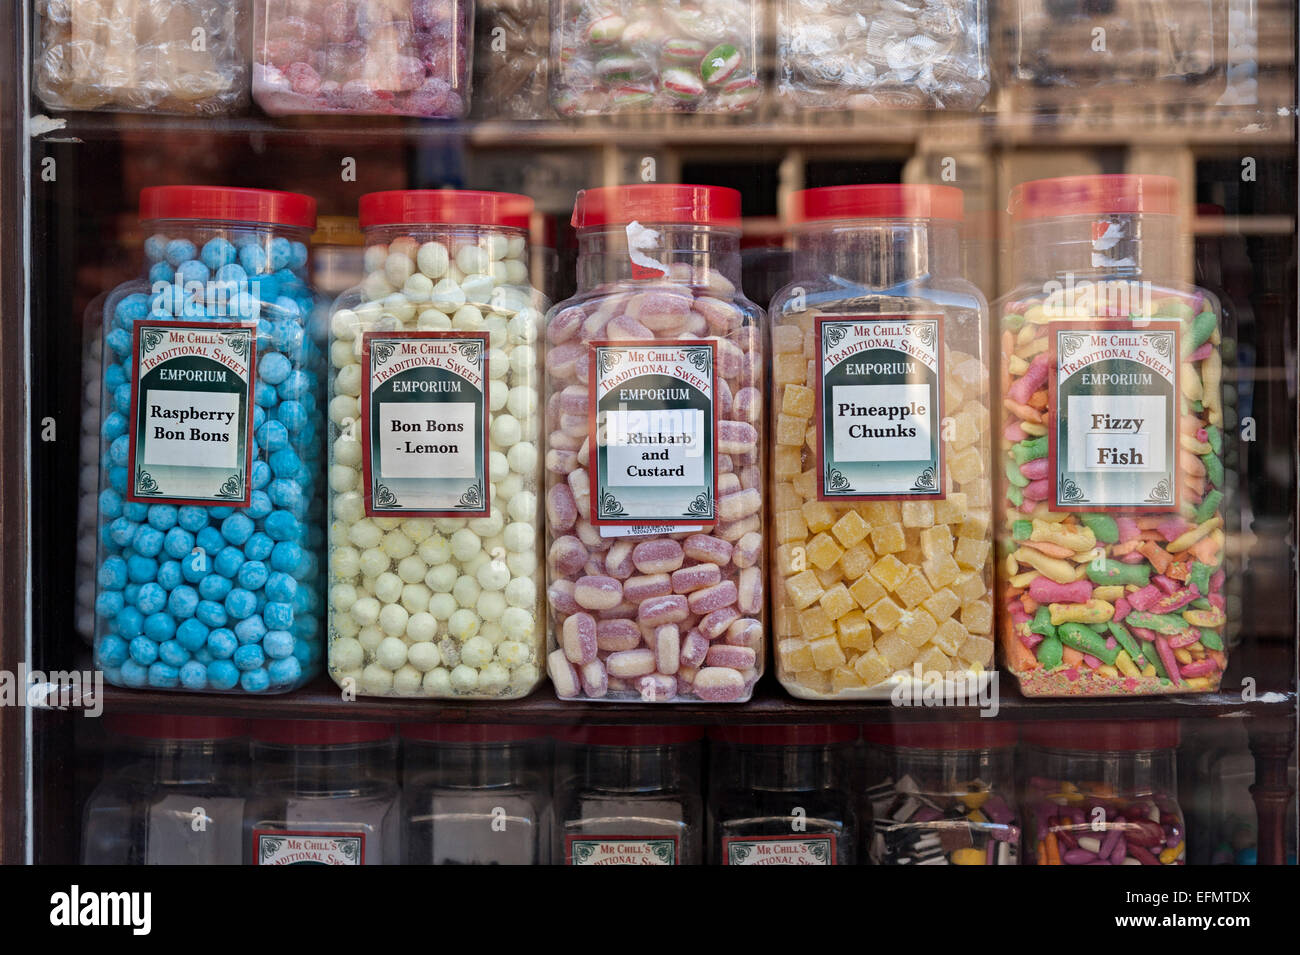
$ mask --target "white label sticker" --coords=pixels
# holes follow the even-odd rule
[[[363,865],[365,835],[361,833],[345,832],[318,833],[297,831],[270,831],[258,830],[254,833],[255,865]]]
[[[478,458],[475,439],[475,403],[410,403],[400,404],[389,402],[381,405],[379,411],[380,434],[377,439],[384,449],[384,476],[421,479],[430,476],[430,455],[437,455],[437,474],[445,478],[475,478]]]
[[[145,424],[148,434],[142,457],[143,464],[230,468],[236,467],[241,449],[238,444],[240,395],[231,393],[180,391],[149,389],[144,394]]]

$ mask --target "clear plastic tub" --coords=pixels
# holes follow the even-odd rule
[[[554,861],[566,865],[697,865],[703,860],[704,816],[701,794],[701,729],[690,727],[588,726],[557,733]]]
[[[1001,317],[1001,512],[999,519],[1001,634],[1006,663],[1027,696],[1119,696],[1216,690],[1225,667],[1223,410],[1220,313],[1213,295],[1177,281],[1177,183],[1161,176],[1086,176],[1025,182],[1011,196],[1017,287],[997,303]]]
[[[560,697],[610,700],[736,702],[748,699],[764,665],[764,601],[763,360],[763,312],[739,291],[739,193],[725,188],[676,185],[641,185],[579,192],[572,223],[579,229],[578,295],[552,309],[546,325],[547,554],[550,644],[548,671]]]
[[[257,768],[244,810],[244,863],[250,865],[377,865],[398,863],[401,825],[400,791],[395,778],[397,751],[393,725],[361,722],[268,720],[253,723],[252,761]]]
[[[710,730],[709,817],[710,862],[721,865],[855,865],[859,857],[860,821],[851,786],[852,760],[859,729],[853,725],[805,726],[738,726]]]
[[[1021,831],[1015,796],[1014,757],[1018,728],[1013,724],[978,720],[965,723],[867,725],[862,732],[869,745],[866,794],[872,808],[873,828],[869,853],[871,862],[880,865],[1018,865]]]
[[[242,861],[242,819],[248,767],[247,723],[236,719],[117,714],[105,717],[105,724],[117,746],[108,771],[85,803],[81,863],[88,865],[239,865]]]
[[[540,680],[545,640],[538,575],[541,559],[540,473],[542,468],[539,345],[544,300],[528,285],[527,230],[533,201],[521,196],[491,192],[397,191],[363,195],[359,215],[366,238],[366,278],[334,303],[330,337],[330,674],[340,685],[362,694],[476,698],[518,698],[532,691]]]
[[[988,14],[984,0],[780,0],[777,31],[778,91],[804,108],[898,108],[975,109],[990,91]]]
[[[657,112],[736,112],[750,109],[761,96],[759,68],[759,4],[750,0],[551,0],[552,22],[551,59],[551,103],[562,116]]]
[[[1070,723],[1037,723],[1025,725],[1022,736],[1026,747],[1022,809],[1026,821],[1025,843],[1030,863],[1041,865],[1181,865],[1186,863],[1185,825],[1177,799],[1175,762],[1180,733],[1177,720],[1116,722],[1081,720]]]
[[[960,274],[958,249],[963,196],[952,186],[868,185],[815,189],[794,194],[796,258],[794,281],[772,299],[773,409],[770,419],[773,462],[773,623],[778,677],[790,693],[807,699],[888,697],[900,684],[930,680],[984,681],[993,659],[989,556],[991,495],[986,301]]]
[[[548,95],[550,36],[550,0],[479,0],[476,4],[476,48],[474,60],[474,116],[485,119],[544,119],[552,116]]]
[[[148,188],[140,193],[148,276],[117,287],[104,302],[95,664],[115,686],[274,694],[301,686],[318,672],[322,655],[322,386],[323,356],[306,329],[313,308],[306,241],[315,223],[315,201],[303,195],[248,189],[181,186]]]
[[[235,112],[247,106],[249,87],[249,63],[246,50],[250,2],[242,0],[36,0],[35,11],[37,32],[33,54],[35,93],[50,110],[102,110],[211,115]]]
[[[254,20],[252,93],[259,106],[271,115],[327,113],[335,114],[398,115],[433,118],[461,118],[468,112],[473,41],[473,3],[469,0],[254,0]]]
[[[403,742],[403,863],[434,865],[454,864],[543,865],[550,861],[551,845],[552,746],[543,727],[484,724],[403,724],[401,731]]]

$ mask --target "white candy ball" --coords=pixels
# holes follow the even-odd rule
[[[510,606],[530,610],[536,605],[536,586],[530,577],[513,577],[504,590],[505,599]]]
[[[423,581],[428,568],[424,561],[416,555],[410,555],[400,560],[397,567],[397,574],[406,584],[412,584]]]
[[[359,573],[359,563],[360,553],[354,548],[349,546],[336,548],[330,555],[330,568],[333,575],[340,578],[350,578]]]
[[[375,578],[373,590],[375,596],[387,604],[392,604],[399,600],[403,583],[397,575],[389,572],[385,572]]]
[[[507,404],[509,389],[507,383],[499,378],[495,378],[488,381],[488,404],[490,412],[497,413],[504,409]]]
[[[398,603],[393,602],[383,607],[378,618],[378,622],[382,630],[387,634],[394,637],[399,636],[405,632],[409,616],[408,612]]]
[[[493,591],[502,591],[510,581],[511,577],[508,567],[503,560],[492,560],[477,569],[476,578],[479,584],[484,590]]]
[[[402,287],[402,293],[409,302],[416,303],[428,302],[432,296],[433,280],[421,273],[417,272],[407,278]]]
[[[450,261],[450,257],[447,249],[441,242],[429,241],[419,247],[416,258],[417,265],[423,274],[433,279],[441,278],[447,271]]]
[[[534,492],[526,490],[517,490],[507,498],[507,513],[514,522],[534,522],[537,518],[537,496]]]
[[[523,475],[530,475],[535,473],[539,459],[539,454],[537,448],[532,442],[520,441],[511,447],[507,455],[509,465],[513,472]]]
[[[484,638],[476,636],[467,640],[464,644],[461,651],[462,664],[477,668],[481,667],[490,661],[494,654],[495,650],[492,644]]]
[[[372,597],[363,597],[354,602],[349,611],[355,620],[364,627],[373,624],[378,620],[381,607],[379,601]]]
[[[446,539],[440,535],[430,536],[420,542],[417,551],[421,559],[431,566],[437,566],[445,563],[451,558],[451,551]]]
[[[429,330],[442,331],[451,329],[451,319],[446,313],[436,309],[428,309],[420,313],[417,322],[417,329],[422,330]]]
[[[392,252],[390,247],[390,253],[384,263],[384,275],[389,285],[395,288],[401,288],[407,279],[413,274],[415,267],[409,256]]]
[[[362,448],[360,442],[346,435],[341,435],[334,441],[333,450],[335,463],[355,469],[359,468],[362,463]]]
[[[508,395],[506,404],[510,414],[517,418],[526,420],[534,417],[538,408],[539,398],[536,390],[526,385],[518,385],[511,388]]]
[[[458,608],[457,600],[451,593],[436,593],[429,601],[429,613],[439,621],[447,621]]]
[[[520,440],[522,430],[519,421],[514,416],[507,414],[500,414],[492,419],[489,431],[492,441],[500,447],[509,448]]]
[[[449,595],[453,588],[459,575],[457,568],[453,564],[445,563],[430,569],[425,577],[425,584],[436,594],[442,594]]]
[[[356,589],[353,585],[346,583],[336,583],[330,589],[330,602],[332,607],[339,611],[349,611],[357,601],[358,597]]]
[[[491,261],[489,253],[476,245],[464,245],[457,251],[455,260],[458,268],[467,275],[475,273],[484,273],[490,267]]]
[[[494,590],[484,590],[479,596],[475,605],[475,610],[485,623],[485,628],[491,623],[497,621],[506,608],[506,601],[500,591]]]
[[[464,305],[456,310],[451,318],[452,327],[456,330],[463,331],[476,331],[481,330],[484,324],[484,319],[481,311],[473,305]]]
[[[465,561],[480,551],[481,545],[480,537],[466,527],[453,533],[450,544],[452,554],[458,561]]]
[[[361,494],[350,492],[334,497],[334,515],[336,519],[351,526],[364,518],[364,503]]]
[[[390,670],[396,670],[406,663],[407,657],[407,651],[406,644],[396,636],[388,636],[380,642],[375,653],[376,662]]]
[[[452,591],[453,596],[461,607],[472,607],[477,600],[481,590],[475,578],[469,574],[463,574],[457,579]]]
[[[337,670],[349,670],[360,668],[364,662],[365,651],[360,642],[353,637],[338,637],[330,643],[329,655],[331,667]]]
[[[531,551],[516,553],[508,553],[506,560],[512,574],[517,577],[526,577],[531,575],[537,570],[538,560],[535,552]]]
[[[459,641],[464,642],[476,634],[481,624],[479,617],[474,611],[463,608],[454,611],[448,621],[448,632]]]
[[[367,247],[363,255],[363,267],[368,272],[378,270],[382,268],[388,256],[388,245],[380,243]]]
[[[510,683],[510,674],[508,670],[498,663],[490,662],[479,671],[479,683],[478,688],[479,692],[485,695],[499,695]]]
[[[533,615],[527,610],[517,607],[508,607],[503,613],[500,622],[503,631],[508,638],[522,640],[531,636],[534,629],[534,622]]]
[[[335,464],[329,468],[329,486],[335,493],[343,493],[351,490],[357,485],[358,472],[352,468],[345,465]]]
[[[410,647],[407,652],[408,662],[417,669],[426,673],[439,665],[441,658],[436,645],[431,642],[419,642]]]
[[[397,561],[414,554],[416,548],[414,542],[400,530],[394,528],[386,534],[381,545],[385,553]]]
[[[410,614],[417,614],[427,611],[432,592],[423,582],[406,584],[402,589],[401,604]]]
[[[452,695],[452,687],[449,671],[441,665],[425,674],[423,682],[423,691],[430,696],[444,697]]]
[[[387,571],[391,562],[390,558],[380,549],[375,546],[362,552],[360,556],[359,565],[360,572],[368,578],[375,578]]]
[[[450,676],[451,687],[456,693],[465,694],[474,692],[478,686],[478,674],[476,670],[468,666],[462,664],[455,667]]]
[[[377,663],[373,663],[363,669],[360,683],[363,692],[370,695],[386,695],[392,690],[393,682],[393,673]]]
[[[396,694],[407,696],[412,696],[420,694],[422,685],[423,673],[410,664],[404,666],[394,674],[393,689]]]
[[[431,293],[431,300],[434,307],[449,314],[453,313],[466,303],[466,294],[459,285],[450,279],[443,279],[436,283]]]
[[[433,640],[437,633],[438,621],[433,615],[427,612],[420,612],[410,616],[407,623],[406,634],[409,639],[417,643],[421,643]]]

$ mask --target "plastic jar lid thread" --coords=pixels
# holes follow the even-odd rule
[[[316,224],[316,201],[308,196],[295,193],[247,188],[200,186],[162,186],[145,188],[140,192],[139,215],[141,220],[201,220],[271,224],[297,228],[314,229]]]
[[[794,224],[861,219],[936,219],[960,221],[964,218],[962,191],[952,186],[902,184],[865,184],[827,187],[796,191],[791,198],[791,217]]]
[[[708,734],[710,740],[736,745],[759,746],[814,746],[852,743],[858,739],[859,731],[855,725],[834,724],[830,725],[731,726],[711,728]]]
[[[571,222],[576,229],[625,225],[635,221],[646,225],[663,224],[693,225],[738,230],[741,225],[741,199],[739,191],[725,187],[673,184],[640,184],[580,190],[577,196]]]
[[[288,720],[261,720],[252,724],[251,735],[256,742],[289,745],[330,745],[387,741],[393,737],[395,727],[386,723],[338,721],[326,720],[310,721]]]
[[[982,721],[964,723],[933,723],[868,725],[863,727],[863,737],[866,742],[887,747],[939,751],[979,751],[1014,747],[1019,739],[1016,724]]]
[[[106,730],[120,735],[159,740],[183,740],[192,741],[233,739],[248,736],[249,724],[245,720],[229,718],[143,714],[110,714],[105,719]]]
[[[1020,184],[1011,191],[1007,212],[1017,221],[1032,219],[1078,215],[1107,215],[1130,214],[1176,215],[1178,211],[1178,182],[1171,177],[1154,175],[1091,175],[1034,180]]]
[[[518,194],[467,190],[394,190],[364,194],[359,201],[359,224],[362,229],[387,225],[416,225],[425,224],[479,226],[518,229],[528,229],[534,208],[534,200]]]

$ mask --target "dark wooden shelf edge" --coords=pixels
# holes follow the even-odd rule
[[[335,686],[324,677],[293,693],[258,697],[104,688],[104,712],[164,713],[182,715],[217,715],[248,718],[332,719],[395,722],[602,724],[690,724],[871,723],[979,719],[978,708],[895,706],[889,701],[820,702],[791,699],[770,676],[762,682],[752,701],[742,704],[659,704],[583,703],[556,699],[545,684],[524,700],[468,702],[445,700],[367,698],[344,702]],[[1296,709],[1296,693],[1291,690],[1260,691],[1256,699],[1244,702],[1240,691],[1171,697],[1068,699],[1027,699],[1003,687],[996,719],[1017,721],[1036,720],[1200,718],[1290,718]]]

